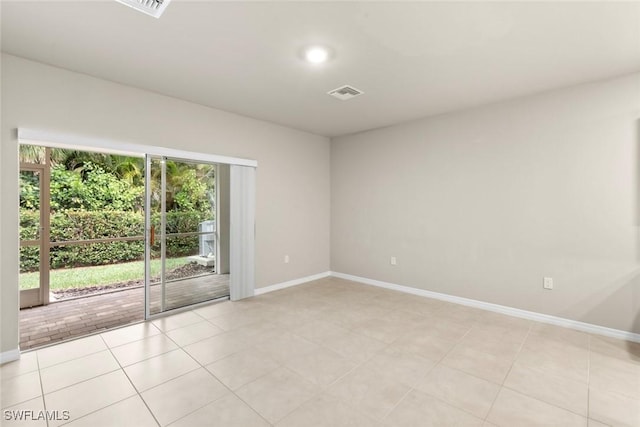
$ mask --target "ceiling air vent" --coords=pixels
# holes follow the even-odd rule
[[[343,86],[338,88],[327,92],[328,94],[341,100],[348,100],[360,95],[364,93],[364,92],[360,90],[348,85]]]
[[[133,8],[148,15],[158,18],[160,17],[166,8],[170,0],[116,0],[118,2]]]

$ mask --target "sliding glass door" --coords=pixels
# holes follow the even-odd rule
[[[230,295],[228,274],[220,274],[217,251],[219,236],[218,225],[217,168],[216,164],[149,155],[146,160],[147,173],[146,216],[147,231],[146,236],[146,304],[147,316],[151,316],[170,310]]]
[[[174,309],[223,298],[237,300],[254,296],[254,219],[255,161],[155,147],[109,144],[68,136],[54,135],[50,141],[41,132],[19,129],[19,225],[19,308],[34,308],[20,313],[31,324],[41,325],[47,323],[46,336],[23,335],[20,345],[24,349],[63,339],[72,338],[156,316]],[[78,310],[74,316],[63,316],[69,300]],[[43,316],[37,307],[49,305]],[[52,316],[62,319],[54,325],[50,321]]]

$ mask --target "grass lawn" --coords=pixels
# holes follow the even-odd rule
[[[137,261],[132,262],[90,267],[82,267],[66,269],[58,269],[50,271],[50,289],[78,288],[90,286],[103,285],[144,278],[144,261]],[[20,289],[26,289],[37,288],[39,285],[39,272],[20,273]],[[166,269],[169,270],[186,264],[189,262],[185,256],[184,258],[175,258],[166,260]],[[151,270],[152,274],[159,274],[160,268],[160,260],[151,260]]]

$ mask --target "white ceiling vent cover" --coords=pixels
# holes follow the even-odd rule
[[[344,101],[351,99],[364,93],[364,92],[349,85],[345,85],[339,88],[326,92],[330,95]]]
[[[170,0],[115,0],[118,2],[125,5],[151,16],[158,18],[160,17],[166,8]]]

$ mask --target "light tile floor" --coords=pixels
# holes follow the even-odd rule
[[[336,279],[330,278],[238,302],[223,302],[23,354],[21,360],[1,366],[1,408],[11,411],[58,411],[56,420],[12,422],[6,416],[20,412],[3,412],[1,425],[56,426],[279,426],[442,426],[457,425],[502,426],[553,425],[558,426],[640,426],[640,344],[621,341]]]

